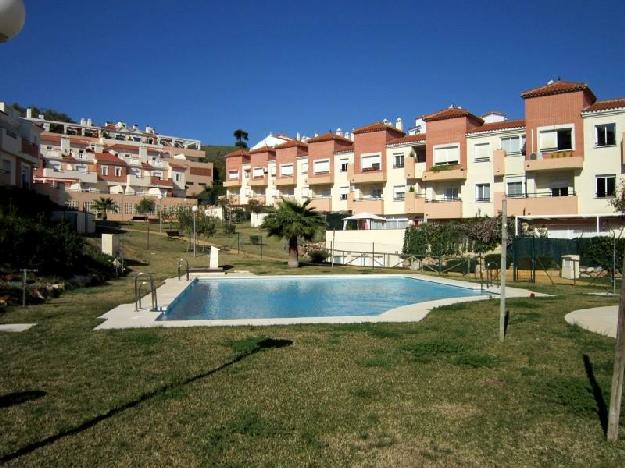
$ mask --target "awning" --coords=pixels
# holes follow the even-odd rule
[[[359,213],[359,214],[352,216],[344,218],[343,221],[356,220],[363,220],[368,219],[385,222],[387,221],[387,219],[374,214],[368,213]]]

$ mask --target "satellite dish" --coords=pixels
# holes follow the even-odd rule
[[[25,20],[25,8],[22,0],[0,0],[0,43],[6,42],[15,36],[22,30]]]

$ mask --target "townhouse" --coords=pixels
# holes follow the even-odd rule
[[[0,185],[12,186],[29,189],[32,185],[32,175],[39,162],[39,147],[41,128],[24,119],[11,107],[0,101]]]
[[[124,122],[107,123],[103,126],[94,125],[91,119],[81,119],[80,123],[48,121],[41,115],[35,118],[29,108],[25,119],[43,130],[40,135],[40,157],[38,166],[34,173],[34,180],[37,190],[50,196],[55,202],[72,208],[91,210],[94,200],[103,196],[111,197],[120,208],[118,212],[110,215],[110,219],[130,219],[135,213],[135,205],[144,197],[151,197],[156,201],[157,209],[197,203],[194,197],[213,184],[213,164],[200,161],[206,155],[200,148],[200,141],[158,134],[151,126],[141,130],[135,125],[128,127]]]
[[[625,99],[598,100],[587,84],[563,81],[551,81],[546,84],[523,92],[524,118],[512,120],[495,111],[479,116],[456,105],[419,117],[408,133],[403,131],[401,118],[393,125],[387,121],[372,123],[345,134],[339,131],[308,138],[294,138],[273,147],[267,145],[249,151],[239,150],[226,156],[227,193],[234,203],[245,204],[253,197],[266,205],[273,205],[283,197],[292,197],[299,201],[309,199],[318,210],[363,213],[417,222],[428,220],[449,220],[480,216],[495,216],[500,213],[503,199],[507,199],[508,214],[516,218],[518,230],[537,225],[547,228],[550,235],[574,235],[603,231],[620,222],[610,203],[617,193],[623,177],[625,117]]]

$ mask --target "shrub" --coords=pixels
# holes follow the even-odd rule
[[[501,254],[489,254],[484,256],[484,262],[487,269],[500,269],[501,261]],[[512,259],[511,255],[506,255],[506,265],[508,269],[511,265]]]
[[[229,235],[236,233],[236,225],[233,223],[224,223],[222,226],[222,230],[224,234]]]
[[[308,254],[309,258],[312,263],[323,263],[327,260],[330,255],[330,252],[326,249],[320,248],[322,249],[314,249],[309,251]]]
[[[476,259],[472,258],[460,258],[456,259],[451,259],[446,262],[444,270],[447,272],[452,272],[464,274],[471,273],[475,273],[477,263]]]
[[[251,244],[256,245],[258,245],[262,243],[262,236],[258,235],[252,235],[251,234],[250,239]]]

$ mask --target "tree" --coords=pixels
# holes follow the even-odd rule
[[[232,133],[236,140],[235,145],[236,146],[242,148],[246,148],[248,147],[247,143],[248,139],[248,132],[242,129],[237,129]]]
[[[248,200],[247,209],[248,207],[249,212],[254,213],[260,213],[264,210],[264,205],[258,200],[253,198]]]
[[[617,191],[616,196],[610,200],[610,204],[616,211],[622,215],[625,215],[625,178],[621,182],[620,186]]]
[[[67,122],[68,123],[76,123],[68,114],[49,108],[39,108],[32,105],[33,115],[36,116],[43,114],[46,120]],[[12,106],[15,109],[20,113],[22,117],[26,117],[26,108],[18,103],[13,103]]]
[[[310,199],[301,205],[296,202],[288,200],[283,200],[280,204],[275,212],[269,213],[262,223],[261,228],[267,231],[268,235],[286,239],[288,240],[289,248],[289,254],[288,267],[299,267],[298,248],[298,239],[312,240],[319,229],[326,226],[326,223],[322,216],[316,212],[314,208],[309,207]]]
[[[154,200],[146,198],[142,198],[135,206],[135,211],[140,214],[144,214],[146,215],[150,213],[154,212],[155,207],[155,203]]]
[[[107,220],[107,213],[108,211],[116,213],[119,209],[117,204],[109,197],[103,198],[105,197],[101,197],[93,202],[93,207],[98,214],[103,220]]]

